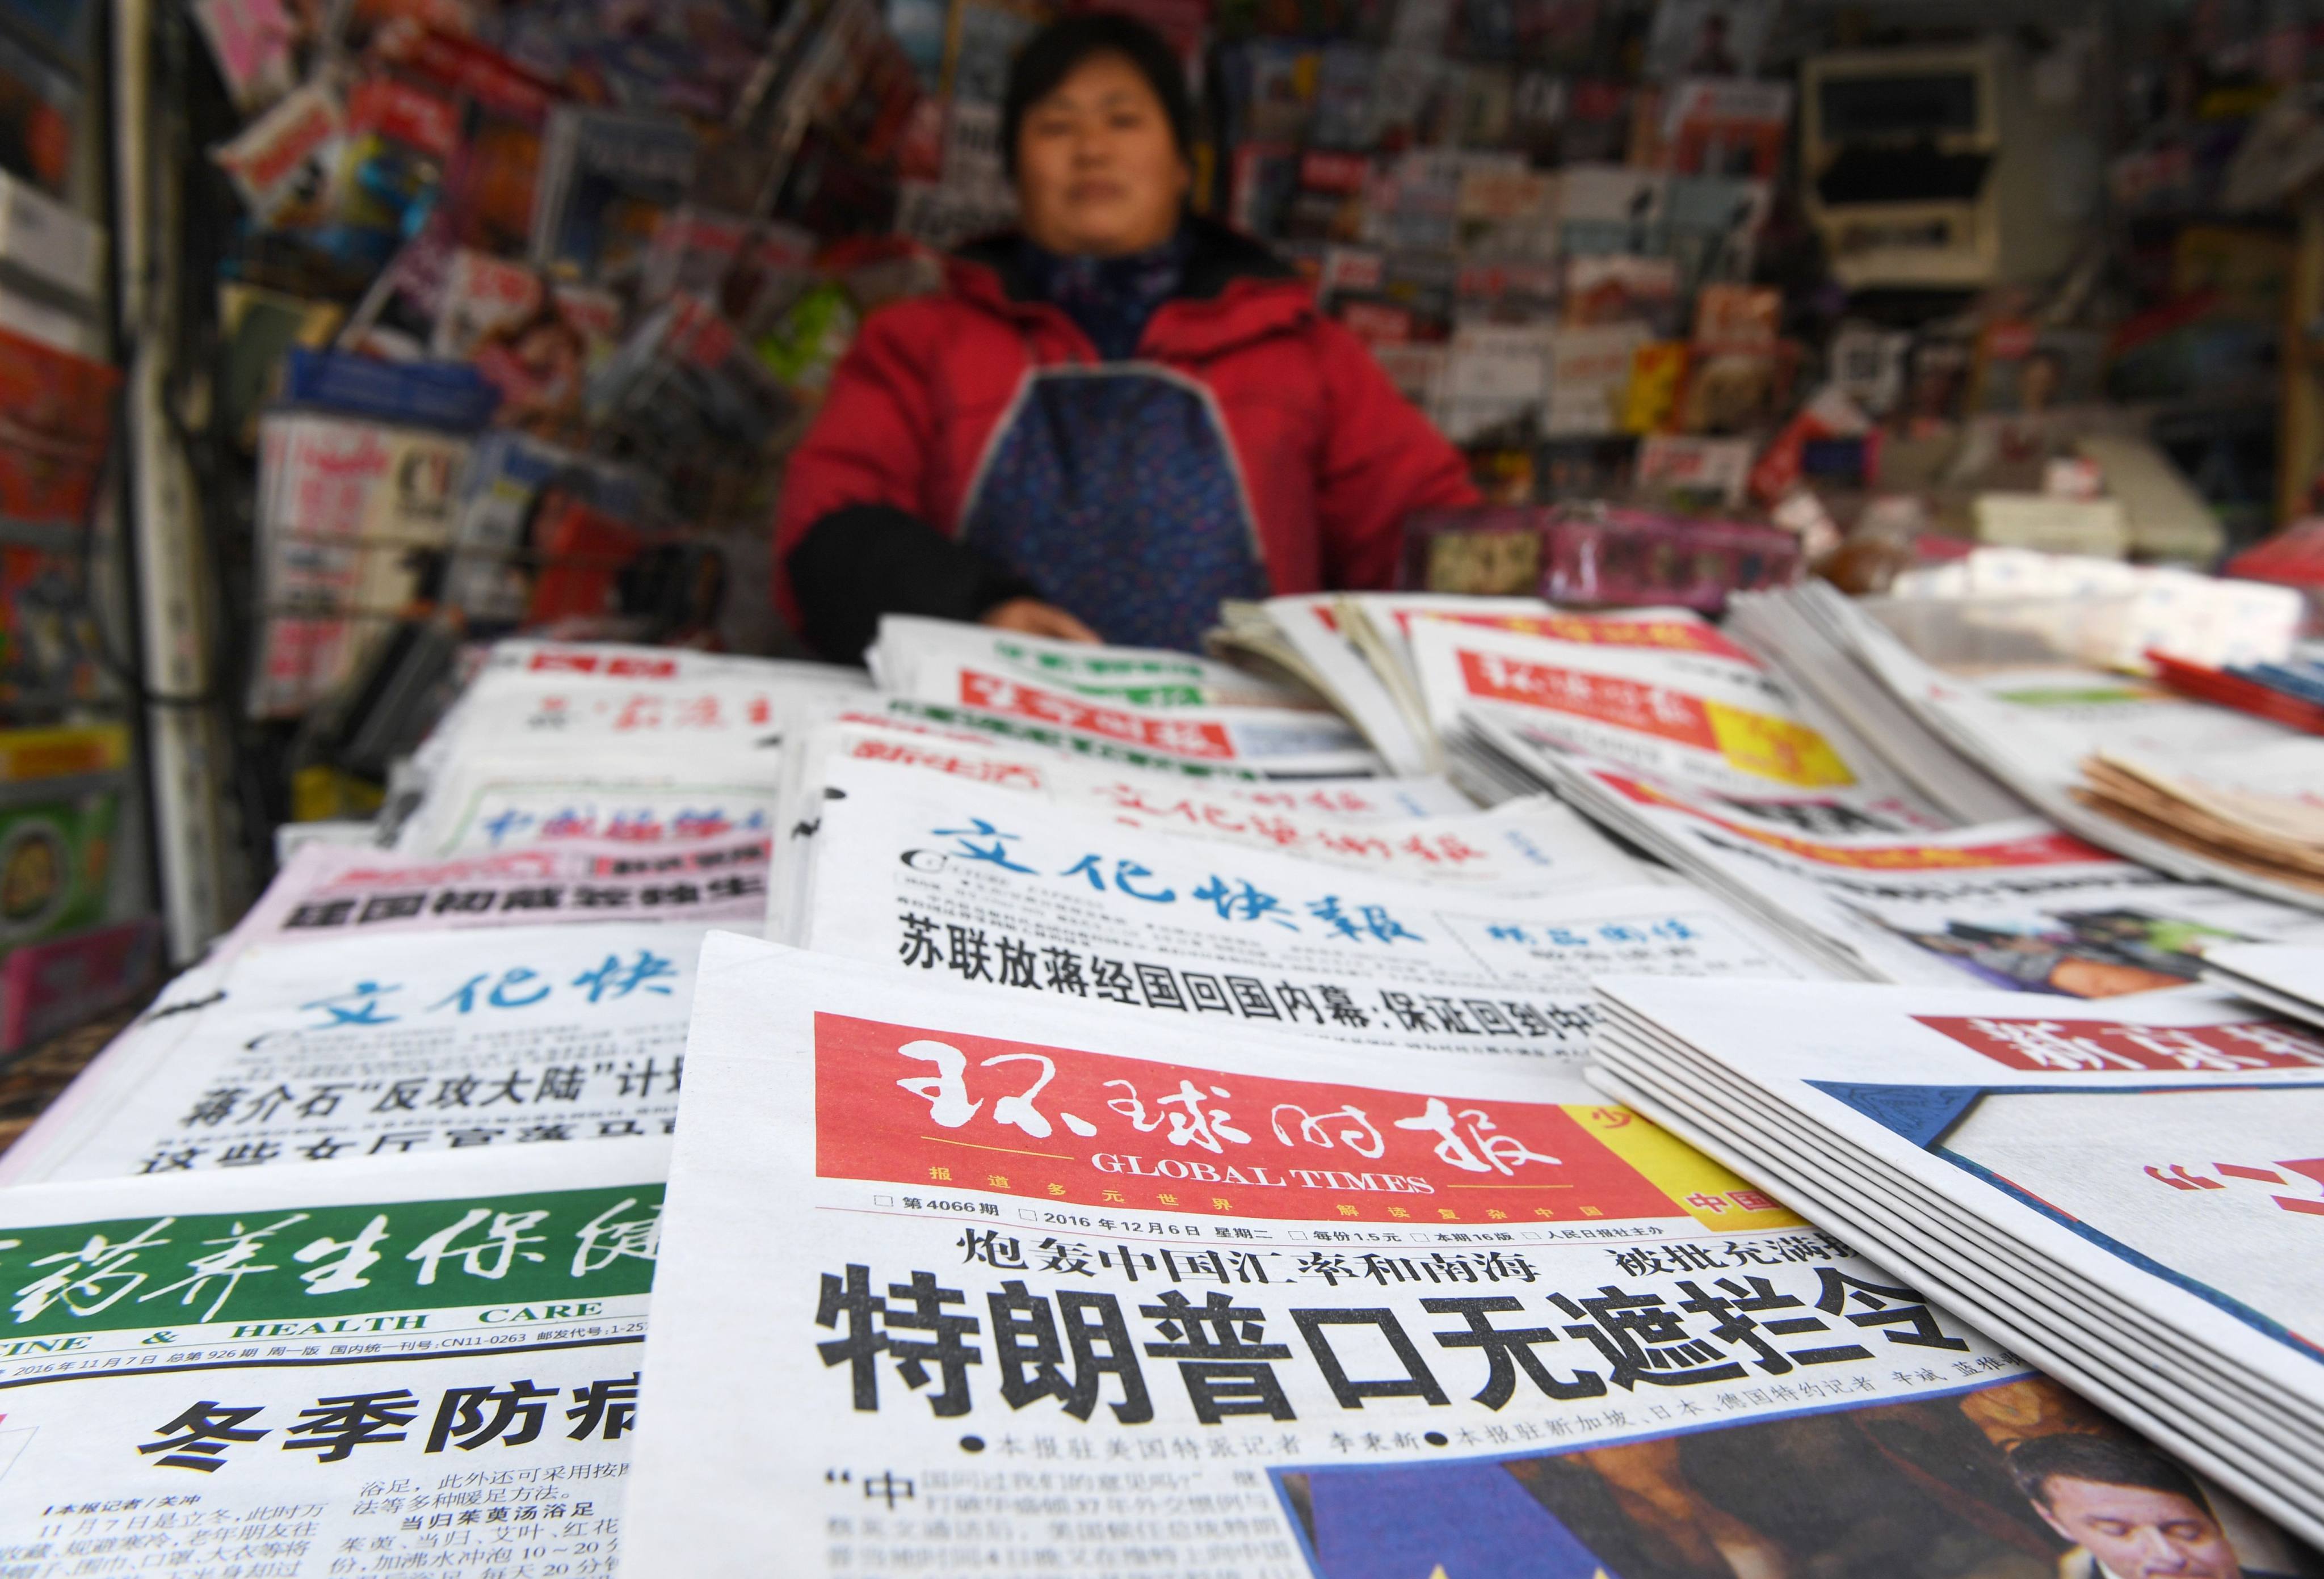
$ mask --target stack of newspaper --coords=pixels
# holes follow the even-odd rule
[[[1228,601],[1222,608],[1222,624],[1205,638],[1215,656],[1301,685],[1325,699],[1358,728],[1394,773],[1437,773],[1446,767],[1443,748],[1417,685],[1409,655],[1408,627],[1414,617],[1433,612],[1480,620],[1548,615],[1550,605],[1532,598],[1466,597],[1423,593],[1337,593],[1286,596],[1258,602]]]
[[[712,925],[756,930],[765,911],[773,772],[800,720],[873,694],[850,672],[614,646],[519,642],[494,648],[406,777],[398,843],[304,843],[239,925],[161,995],[0,1161],[0,1258],[12,1327],[0,1350],[0,1565],[39,1575],[123,1563],[190,1574],[384,1575],[425,1568],[610,1574],[620,1547],[650,1299],[701,943]]]
[[[1224,778],[1161,777],[1087,756],[1072,756],[852,710],[816,730],[785,763],[776,867],[778,890],[789,889],[790,911],[770,917],[770,936],[797,937],[811,884],[815,840],[828,815],[852,823],[851,784],[863,764],[944,774],[982,786],[1045,797],[1070,820],[1100,827],[1109,823],[1227,842],[1461,888],[1546,892],[1609,881],[1652,881],[1648,872],[1563,806],[1539,796],[1480,813],[1443,777],[1248,781]]]
[[[2263,1006],[2324,1029],[2324,948],[2259,944],[2215,949],[2205,959],[2205,978]]]
[[[1410,637],[1416,675],[1432,721],[1455,752],[1508,785],[1547,785],[1582,799],[1597,798],[1568,764],[1579,755],[1694,786],[1796,828],[1942,827],[1946,821],[1860,744],[1842,721],[1788,691],[1757,657],[1691,610],[1642,609],[1600,614],[1565,613],[1488,624],[1454,616],[1415,620]]]
[[[877,691],[851,671],[610,646],[526,642],[495,647],[409,770],[379,839],[303,845],[240,926],[165,992],[1,1161],[0,1569],[42,1579],[116,1569],[227,1575],[925,1574],[1620,1574],[1826,1572],[1912,1569],[2016,1579],[2056,1557],[2132,1574],[2144,1528],[2163,1520],[2215,1571],[2295,1572],[2293,1542],[2223,1487],[2169,1458],[1916,1293],[1917,1262],[1877,1264],[1584,1079],[1594,978],[1611,973],[1835,992],[1805,935],[1649,865],[1537,790],[1480,811],[1442,776],[1383,777],[1360,738],[1302,697],[1199,660],[899,620],[881,634]]]
[[[2257,878],[2307,895],[2306,903],[2324,905],[2324,740],[2288,736],[2225,757],[2191,760],[2138,745],[2100,746],[2085,763],[2077,798],[2115,823],[2251,879]]]
[[[1709,895],[1649,877],[1563,808],[1536,802],[1457,818],[1351,817],[1329,808],[1339,789],[1321,783],[1290,796],[1116,782],[1129,814],[1009,786],[1041,765],[1021,760],[1013,773],[953,750],[841,749],[824,760],[818,826],[791,843],[773,900],[770,933],[816,951],[863,959],[906,980],[943,980],[1030,1002],[1045,998],[1179,1021],[1213,1015],[1221,1032],[1257,1028],[1397,1047],[1574,1060],[1584,1043],[1589,975],[1609,969],[1794,977],[1816,973],[1805,959]]]
[[[1865,721],[1898,772],[1943,805],[1974,784],[1946,760],[1960,758],[2052,822],[2129,858],[2171,875],[2226,884],[2293,904],[2324,909],[2324,829],[2314,790],[2324,779],[2324,740],[2250,714],[2190,699],[2127,675],[2056,656],[2044,645],[1986,652],[1978,661],[1931,662],[1864,603],[1849,601],[1829,587],[1805,586],[1738,600],[1738,628],[1783,657],[1784,667],[1821,699]],[[1901,600],[1884,610],[1886,619],[1908,629],[1923,616]],[[1912,723],[1895,726],[1898,709]]]
[[[783,741],[816,716],[874,696],[860,672],[838,667],[618,645],[508,641],[498,644],[395,785],[392,840],[399,852],[428,858],[498,851],[595,837],[646,847],[733,831],[763,840],[771,825],[775,768]]]
[[[1916,988],[1604,979],[1595,1075],[1603,1088],[1699,1144],[1891,1268],[1908,1268],[1931,1291],[2116,1415],[2140,1427],[2313,1540],[2324,1538],[2324,1374],[2313,1337],[2324,1317],[2312,1225],[2324,1212],[2324,1165],[2313,1154],[2324,1124],[2324,1037],[2203,990],[2151,996],[2064,1015],[2035,1014],[2006,995]]]
[[[1849,1253],[1564,1075],[1483,1060],[1431,1060],[1120,1018],[1037,995],[973,994],[722,935],[709,943],[659,1274],[623,1573],[756,1575],[778,1550],[795,1572],[1311,1573],[1329,1576],[1650,1572],[1677,1540],[1790,1572],[1849,1562],[1903,1567],[1932,1547],[1996,1573],[2073,1549],[2046,1511],[2163,1507],[2228,1564],[2260,1568],[2292,1556],[2284,1537]]]
[[[2324,924],[2315,913],[2215,884],[2179,881],[2024,815],[1955,827],[1859,736],[1723,633],[1685,611],[1558,616],[1525,629],[1488,629],[1441,619],[1416,621],[1412,643],[1431,710],[1456,749],[1511,785],[1545,787],[1766,926],[1833,974],[1864,980],[1988,985],[2086,998],[2148,990],[2196,979],[2209,948],[2240,941],[2324,940]]]
[[[865,659],[895,713],[1025,742],[1099,754],[1142,767],[1246,776],[1309,776],[1373,774],[1381,765],[1358,733],[1308,693],[1262,681],[1226,666],[1173,650],[1091,647],[928,619],[888,616]]]
[[[2033,806],[1932,730],[1857,656],[1852,643],[1862,632],[1848,598],[1816,582],[1777,592],[1740,594],[1731,601],[1724,629],[1760,657],[1800,696],[1810,699],[1845,724],[1886,767],[1957,824],[1967,825],[2029,814]]]
[[[443,1158],[457,1151],[665,1134],[675,1118],[696,951],[711,925],[758,928],[765,913],[776,768],[804,721],[873,694],[849,671],[615,645],[525,642],[495,647],[417,757],[393,847],[317,841],[300,847],[242,922],[109,1048],[0,1161],[5,1183],[284,1166],[360,1157]]]

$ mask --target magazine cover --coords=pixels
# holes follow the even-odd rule
[[[562,106],[550,112],[532,221],[531,251],[534,262],[586,279],[604,280],[641,266],[661,216],[679,204],[694,177],[698,142],[686,127],[665,117]]]
[[[0,329],[0,514],[25,520],[82,524],[86,519],[112,428],[113,396],[120,380],[114,368]]]
[[[65,70],[48,63],[0,32],[0,169],[30,180],[54,197],[66,197],[73,174],[73,154],[82,102],[81,88]]]

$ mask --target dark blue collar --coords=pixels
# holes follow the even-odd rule
[[[1103,359],[1119,360],[1134,355],[1148,322],[1161,304],[1180,292],[1193,245],[1183,225],[1161,244],[1137,252],[1110,257],[1060,255],[1043,250],[1028,240],[1020,240],[1019,262],[1032,296],[1059,307],[1085,332]]]

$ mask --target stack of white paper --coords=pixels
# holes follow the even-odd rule
[[[1947,565],[1907,571],[1896,577],[1889,595],[1907,606],[1939,600],[1960,605],[1956,617],[1969,629],[2031,633],[2054,651],[2098,667],[2144,673],[2151,651],[2211,667],[2281,661],[2290,654],[2305,616],[2304,600],[2291,587],[2206,575],[2177,567],[2128,565],[2120,559],[1985,546]]]
[[[2312,1540],[2324,1538],[2324,1371],[2313,1335],[2324,1329],[2324,1284],[2311,1226],[2324,1212],[2324,1166],[2313,1154],[2324,1125],[2324,1038],[2200,988],[2043,1015],[2012,996],[1923,988],[1605,979],[1593,1075],[1617,1094],[1932,1292],[2082,1392],[2229,1483]]]

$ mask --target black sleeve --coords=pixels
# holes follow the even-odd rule
[[[831,662],[857,663],[874,638],[881,614],[899,613],[973,621],[992,607],[1012,598],[1038,595],[1033,585],[982,554],[893,505],[844,506],[817,519],[787,558],[786,567],[801,620],[800,635],[809,647]]]

